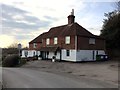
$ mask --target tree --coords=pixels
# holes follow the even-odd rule
[[[119,12],[120,12],[120,2],[119,0],[116,4],[117,7],[116,7]]]
[[[18,48],[18,44],[16,43],[14,43],[12,44],[6,48],[2,48],[2,60],[4,60],[6,56],[14,54],[18,54],[19,52]]]
[[[12,43],[12,44],[7,47],[9,48],[18,48],[18,44],[16,43]]]
[[[107,19],[104,19],[103,26],[101,32],[101,36],[103,36],[106,40],[106,45],[107,49],[119,49],[120,51],[120,0],[117,4],[119,8],[117,8],[117,10],[112,11],[114,12],[105,13],[105,17],[107,17]]]

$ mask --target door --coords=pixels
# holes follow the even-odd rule
[[[42,60],[45,60],[46,58],[46,53],[43,51],[41,51],[41,56]]]

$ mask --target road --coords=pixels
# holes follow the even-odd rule
[[[47,72],[45,72],[38,70],[27,68],[5,68],[2,70],[3,78],[3,84],[5,88],[117,88],[117,86],[111,84],[105,83],[101,81],[98,81],[90,79],[82,78],[78,78],[74,76],[72,76],[61,74],[55,74]]]

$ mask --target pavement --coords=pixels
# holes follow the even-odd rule
[[[75,76],[73,75],[62,73],[54,73],[41,71],[36,69],[26,68],[3,68],[2,72],[3,76],[2,79],[3,77],[3,82],[4,88],[117,88],[117,86],[109,83],[106,83],[102,81],[96,80],[80,77]]]

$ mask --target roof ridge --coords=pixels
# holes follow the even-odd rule
[[[67,24],[58,26],[56,26],[49,29],[57,28],[69,25]]]
[[[95,35],[93,34],[89,31],[77,23],[75,25],[78,25],[79,28],[80,26],[81,28],[81,29],[84,33],[89,34],[85,36],[90,36],[88,35],[93,36]],[[79,35],[77,32],[80,31],[77,29],[76,30],[76,35],[78,34]],[[75,26],[75,28],[76,28],[78,27],[77,26]],[[77,30],[78,30],[78,31],[77,31]]]

